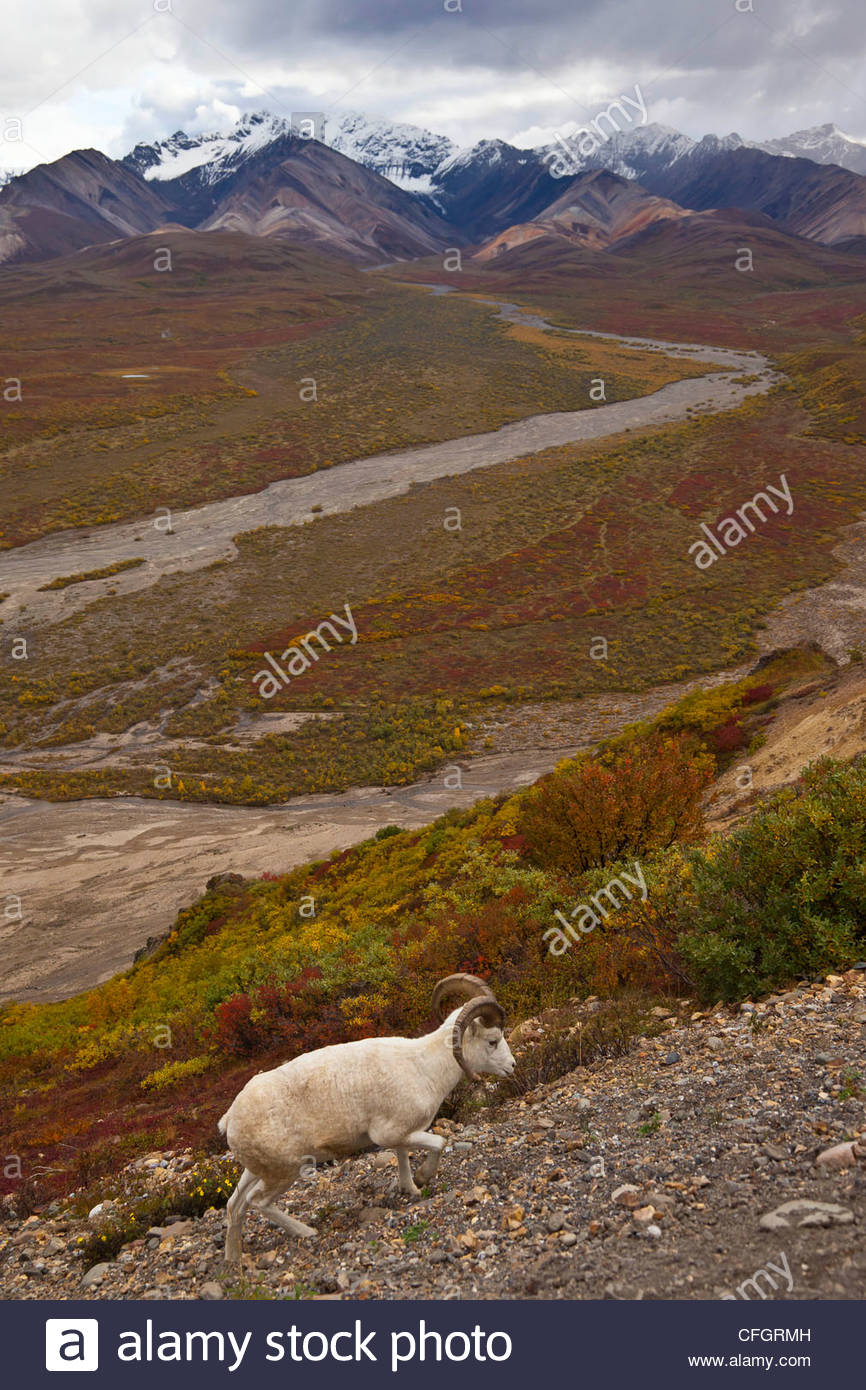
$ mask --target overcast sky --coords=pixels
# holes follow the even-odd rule
[[[420,124],[467,145],[495,135],[527,145],[590,118],[616,96],[640,87],[649,117],[695,135],[736,131],[747,138],[768,138],[831,120],[856,137],[866,139],[866,9],[861,0],[342,0],[31,0],[6,21],[0,58],[0,168],[22,168],[88,145],[120,157],[139,140],[154,141],[181,128],[194,132],[228,128],[243,111],[354,110]]]

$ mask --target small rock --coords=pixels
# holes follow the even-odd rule
[[[854,1140],[838,1144],[822,1152],[816,1160],[816,1165],[826,1171],[836,1171],[855,1166],[858,1160],[866,1157],[866,1146]]]
[[[359,1213],[359,1224],[364,1225],[377,1223],[387,1217],[390,1214],[387,1208],[376,1206],[372,1206],[361,1209]]]
[[[632,1213],[633,1219],[638,1222],[645,1224],[652,1222],[655,1216],[655,1211],[652,1205],[647,1205],[636,1209]]]
[[[662,1065],[667,1066],[673,1065],[681,1061],[681,1055],[675,1051],[670,1051],[663,1060]]]
[[[653,1191],[647,1195],[647,1202],[653,1206],[657,1213],[664,1213],[674,1208],[676,1204],[675,1198],[670,1194]]]
[[[647,1226],[647,1234],[654,1238],[660,1238],[662,1234],[661,1228],[656,1224],[652,1223]]]
[[[213,1301],[222,1300],[225,1296],[222,1288],[216,1281],[208,1281],[201,1286],[199,1291],[201,1299]]]
[[[573,1232],[563,1231],[560,1237],[560,1244],[565,1247],[573,1246],[577,1241],[577,1237]]]
[[[508,1035],[508,1041],[512,1044],[536,1040],[542,1036],[544,1031],[539,1018],[530,1018],[518,1024]]]
[[[763,1146],[763,1151],[770,1157],[776,1160],[781,1160],[787,1157],[787,1150],[780,1145],[767,1142]]]
[[[851,1224],[855,1219],[852,1211],[839,1205],[808,1199],[794,1199],[761,1216],[759,1224],[763,1230],[776,1230],[793,1225],[804,1226],[831,1224]],[[788,1220],[798,1216],[799,1220]],[[827,1221],[816,1219],[826,1217]]]
[[[717,1035],[711,1035],[706,1038],[706,1043],[709,1049],[717,1052],[725,1049],[725,1040]]]
[[[88,1288],[97,1286],[103,1282],[106,1272],[112,1267],[111,1262],[103,1262],[94,1265],[89,1268],[82,1277],[80,1282],[82,1288]]]
[[[557,1211],[551,1213],[547,1221],[548,1232],[555,1233],[561,1230],[565,1223],[566,1218],[564,1213]]]
[[[172,1239],[192,1233],[196,1228],[196,1223],[192,1220],[181,1220],[168,1225],[157,1227],[151,1227],[147,1232],[147,1238],[157,1237],[161,1239],[168,1238]]]
[[[612,1194],[612,1199],[616,1204],[629,1208],[636,1208],[639,1203],[639,1188],[632,1184],[623,1184],[616,1189]]]

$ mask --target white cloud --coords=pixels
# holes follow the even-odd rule
[[[855,132],[866,128],[866,83],[859,60],[866,17],[846,0],[759,0],[760,16],[735,13],[730,0],[654,0],[532,0],[473,0],[457,15],[419,7],[415,0],[221,0],[172,0],[176,13],[159,13],[151,0],[35,0],[6,25],[0,63],[0,113],[22,118],[26,144],[0,145],[0,166],[20,167],[90,144],[120,155],[139,140],[153,140],[183,127],[195,132],[227,127],[242,111],[352,108],[428,126],[464,145],[493,135],[533,144],[536,133],[580,123],[619,93],[641,84],[650,108],[650,119],[677,126],[693,136],[735,128],[748,138],[761,138],[830,119]]]

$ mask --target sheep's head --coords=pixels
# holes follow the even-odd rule
[[[468,1002],[452,1014],[451,1046],[455,1059],[470,1080],[477,1080],[482,1072],[505,1077],[512,1074],[516,1063],[503,1034],[504,1012],[488,985],[477,976],[462,973],[448,976],[436,985],[433,995],[433,1008],[441,1013],[441,1005],[445,999],[455,995],[469,996]]]

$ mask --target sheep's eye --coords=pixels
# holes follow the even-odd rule
[[[489,1047],[496,1048],[498,1044],[498,1040],[489,1040],[488,1043]]]

